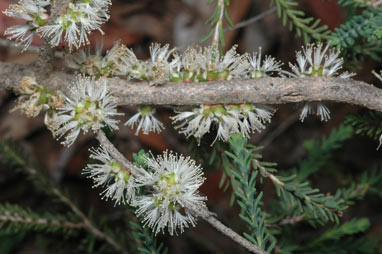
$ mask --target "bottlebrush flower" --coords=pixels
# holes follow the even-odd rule
[[[338,75],[338,71],[341,69],[344,62],[342,58],[339,58],[340,52],[329,49],[329,44],[324,49],[321,43],[317,46],[313,45],[309,45],[301,49],[303,50],[296,53],[297,60],[297,64],[289,64],[293,72],[288,74],[292,77],[337,77],[346,79],[355,75],[354,73],[350,73],[346,72]],[[315,113],[321,117],[321,121],[327,121],[330,117],[330,112],[328,108],[323,104],[318,102],[309,102],[304,104],[304,106],[300,115],[300,120],[303,121],[308,114]]]
[[[86,168],[82,172],[94,181],[94,187],[102,186],[106,188],[101,194],[103,199],[105,198],[106,200],[110,199],[115,201],[115,204],[124,204],[129,203],[134,206],[135,200],[135,192],[136,184],[133,176],[131,176],[130,172],[122,167],[119,163],[112,159],[108,152],[104,148],[100,147],[97,149],[90,149],[91,153],[90,158],[94,159],[100,162],[99,164],[88,164]]]
[[[96,81],[92,79],[79,76],[74,84],[71,88],[69,97],[65,97],[65,102],[63,106],[58,109],[57,121],[54,127],[54,134],[57,138],[61,138],[63,135],[67,134],[64,142],[62,142],[64,145],[69,146],[75,141],[81,130],[87,132],[90,128],[94,132],[105,126],[108,126],[112,129],[118,129],[118,120],[111,118],[121,113],[117,113],[115,98],[108,93],[106,79],[100,79]]]
[[[194,163],[196,162],[187,157],[166,152],[163,155],[156,158],[147,158],[146,161],[148,167],[148,171],[136,178],[139,186],[145,186],[148,190],[148,194],[141,196],[137,196],[136,201],[137,208],[136,213],[142,220],[144,224],[152,228],[155,233],[163,231],[166,226],[170,234],[176,234],[179,228],[181,233],[190,225],[195,226],[195,219],[188,207],[204,207],[206,198],[199,195],[198,190],[203,183],[205,179],[201,168]]]
[[[154,117],[155,110],[156,109],[149,106],[140,106],[137,113],[128,120],[125,124],[126,125],[132,128],[134,128],[134,126],[138,125],[135,135],[138,135],[139,132],[142,128],[143,134],[147,134],[150,132],[155,132],[160,133],[164,127],[162,123]]]

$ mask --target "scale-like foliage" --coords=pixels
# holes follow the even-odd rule
[[[271,7],[276,3],[278,17],[282,19],[282,24],[285,26],[289,21],[289,29],[291,30],[295,29],[297,37],[303,37],[305,43],[310,42],[312,38],[315,40],[320,41],[326,39],[330,33],[327,25],[320,25],[320,19],[315,19],[312,17],[307,17],[303,11],[297,9],[298,2],[294,1],[282,0],[271,0]]]
[[[360,56],[366,55],[376,60],[380,61],[382,58],[380,54],[382,51],[382,45],[381,41],[382,35],[382,12],[376,8],[371,7],[366,9],[359,15],[352,16],[343,24],[332,33],[328,39],[331,44],[341,50],[343,56],[349,57],[355,60],[361,59]]]

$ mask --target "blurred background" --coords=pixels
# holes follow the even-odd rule
[[[73,199],[86,214],[92,209],[94,221],[101,218],[109,225],[121,225],[126,212],[123,207],[114,207],[114,203],[101,200],[99,196],[100,189],[93,189],[91,180],[84,177],[81,172],[88,160],[89,148],[98,145],[92,133],[81,135],[71,147],[67,148],[54,139],[43,123],[43,115],[33,118],[27,118],[18,111],[9,112],[15,105],[16,95],[10,91],[0,90],[0,137],[16,142],[23,149],[33,163],[47,172],[53,182],[67,191]],[[133,49],[137,56],[143,60],[149,57],[149,47],[152,42],[167,43],[181,51],[188,45],[197,44],[209,29],[204,23],[214,10],[215,4],[209,6],[205,0],[115,0],[110,8],[111,20],[102,27],[105,34],[103,39],[104,51],[111,48],[117,40]],[[320,139],[342,123],[348,113],[367,113],[366,109],[351,105],[330,103],[331,121],[321,122],[312,114],[302,124],[299,120],[299,105],[275,105],[277,112],[264,132],[252,135],[250,143],[265,147],[261,152],[265,161],[277,162],[279,171],[295,167],[306,155],[304,141],[311,139]],[[235,30],[227,29],[225,50],[236,44],[240,53],[257,51],[260,46],[263,52],[284,62],[284,68],[288,69],[288,62],[294,62],[295,53],[303,44],[303,40],[283,26],[274,9],[269,9],[269,0],[232,0],[228,12],[233,22],[238,23],[259,15],[264,16],[257,21]],[[111,134],[112,140],[128,159],[132,159],[132,155],[142,149],[158,154],[167,149],[191,156],[198,149],[208,155],[212,152],[209,137],[203,139],[201,146],[190,150],[191,139],[187,140],[174,129],[169,119],[173,113],[170,108],[157,108],[157,116],[167,127],[161,134],[134,135],[135,131],[122,125],[137,111],[134,107],[121,107],[119,111],[126,114],[120,118],[120,130]],[[381,150],[377,151],[377,141],[361,136],[354,136],[335,151],[329,164],[311,179],[313,185],[325,193],[335,192],[337,186],[345,183],[348,175],[356,177],[382,163]],[[202,221],[197,226],[176,237],[159,234],[159,239],[163,241],[171,253],[246,253],[243,249]],[[0,154],[0,202],[16,203],[40,211],[60,211],[65,208],[53,202],[21,174],[2,162]],[[208,205],[222,221],[232,226],[238,232],[247,228],[238,215],[239,208],[230,206],[230,190],[223,192],[218,186],[222,173],[222,168],[209,165],[200,159],[205,168],[206,180],[201,191],[208,196]],[[33,234],[16,235],[0,235],[0,246],[8,242],[13,248],[11,253],[51,253],[54,241],[63,253],[74,253],[69,250],[88,251],[81,244],[81,234],[62,243],[59,235]],[[344,22],[348,11],[337,6],[337,1],[306,0],[300,2],[299,8],[309,16],[319,18],[332,29]],[[343,218],[368,217],[373,225],[367,233],[373,240],[382,234],[382,207],[380,197],[367,196],[344,213]],[[32,50],[24,52],[2,37],[0,41],[0,61],[27,64],[33,64],[37,58],[36,50],[42,42],[38,38],[34,39]],[[381,65],[366,56],[362,62],[352,62],[353,66],[358,66],[356,79],[380,86],[370,70],[381,70]],[[276,194],[271,182],[266,179],[263,185],[258,185],[259,190],[264,191],[264,210]],[[0,35],[11,25],[17,24],[17,20],[0,15]],[[103,38],[98,31],[94,32],[91,37],[92,47]],[[0,0],[1,11],[6,9],[12,1]],[[57,58],[56,65],[59,70],[64,68],[63,58]],[[298,230],[304,230],[307,225],[296,225]],[[303,238],[315,233],[310,228]]]

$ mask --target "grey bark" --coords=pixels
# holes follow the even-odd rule
[[[373,110],[382,111],[382,89],[376,87],[367,83],[350,79],[346,80],[338,78],[264,78],[256,80],[242,80],[218,81],[199,83],[169,83],[158,86],[151,86],[144,82],[135,82],[115,77],[108,80],[109,88],[112,94],[117,97],[119,105],[189,105],[212,104],[230,104],[251,103],[272,104],[293,103],[307,101],[330,101],[348,103],[366,107]],[[33,76],[33,67],[29,66],[11,63],[0,63],[0,88],[10,88],[18,84],[19,80],[24,76]],[[44,85],[51,89],[58,89],[65,93],[67,92],[68,84],[73,83],[76,77],[72,74],[66,73],[62,71],[55,71],[46,80]]]

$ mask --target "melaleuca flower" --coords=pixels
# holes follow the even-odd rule
[[[259,48],[259,52],[254,53],[252,57],[250,56],[248,60],[249,60],[250,67],[248,68],[249,76],[251,79],[255,79],[264,77],[268,76],[273,73],[277,73],[281,71],[281,67],[282,65],[281,61],[276,61],[274,57],[269,56],[265,56],[265,58],[262,62],[261,49],[262,48]]]
[[[88,164],[86,168],[83,171],[83,173],[93,180],[93,187],[97,187],[101,186],[106,188],[101,194],[103,199],[109,199],[114,200],[116,205],[129,203],[134,206],[135,202],[135,190],[136,186],[134,178],[128,170],[123,168],[119,163],[112,159],[108,152],[100,146],[98,149],[90,149],[91,153],[90,158],[94,159],[100,162],[99,164]]]
[[[271,122],[271,118],[275,110],[266,106],[261,105],[249,104],[243,104],[241,105],[232,105],[226,106],[227,111],[231,114],[238,115],[239,120],[240,131],[244,137],[249,137],[249,134],[256,132],[260,132],[265,128],[265,124]]]
[[[233,133],[239,132],[239,115],[232,114],[226,110],[224,106],[220,105],[210,106],[206,105],[202,105],[198,108],[195,108],[191,111],[179,112],[176,116],[172,117],[174,123],[178,122],[182,122],[180,125],[176,126],[176,129],[181,129],[179,132],[184,134],[188,137],[193,136],[197,139],[199,143],[201,139],[205,134],[209,132],[211,127],[215,125],[217,129],[217,135],[213,143],[217,140],[221,140],[226,141],[231,135]]]
[[[148,194],[141,196],[137,196],[136,201],[137,208],[136,213],[141,218],[144,224],[152,228],[155,233],[163,231],[166,226],[170,234],[177,234],[178,228],[181,233],[190,225],[195,226],[195,219],[188,207],[204,207],[206,198],[199,195],[198,190],[204,181],[202,169],[192,160],[188,157],[179,156],[175,154],[165,152],[163,155],[156,158],[146,158],[146,163],[149,170],[136,178],[139,186],[145,186],[148,190]]]
[[[236,52],[237,46],[234,46],[222,56],[220,54],[218,48],[214,46],[204,48],[202,57],[197,58],[201,61],[200,66],[202,70],[202,74],[208,81],[215,80],[229,80],[233,78],[240,78],[244,77],[247,72],[249,65],[247,58],[247,55],[241,55]]]
[[[7,28],[4,34],[8,36],[8,39],[13,39],[20,43],[24,45],[23,51],[29,47],[38,28],[45,25],[48,19],[48,15],[45,8],[50,5],[50,1],[32,0],[22,0],[17,4],[13,4],[9,6],[9,9],[5,10],[3,13],[8,16],[26,20],[26,23],[22,25],[17,25]]]
[[[120,68],[122,64],[122,60],[126,54],[128,49],[123,45],[118,42],[109,50],[107,51],[105,56],[102,56],[103,42],[98,46],[97,44],[94,55],[89,48],[87,51],[83,50],[80,50],[75,53],[67,55],[65,59],[67,66],[80,72],[80,73],[99,78],[100,77],[108,77],[123,74]]]
[[[338,76],[338,71],[341,69],[344,62],[342,58],[339,57],[340,52],[329,49],[329,44],[325,48],[320,44],[316,46],[312,45],[308,45],[300,51],[296,53],[297,61],[297,65],[289,64],[293,72],[288,74],[292,77],[338,77],[346,79],[356,74],[350,73],[345,72],[339,75]],[[321,117],[321,121],[327,121],[330,117],[330,112],[328,108],[321,103],[315,102],[309,102],[305,103],[302,111],[300,115],[300,120],[303,121],[308,114],[315,113]]]
[[[86,132],[90,129],[95,132],[107,125],[112,129],[118,129],[117,122],[119,121],[111,118],[121,113],[117,113],[115,98],[108,93],[106,79],[100,79],[96,81],[92,79],[83,77],[78,77],[74,85],[70,89],[70,94],[67,98],[66,96],[64,105],[58,109],[57,121],[54,128],[54,135],[58,138],[60,138],[67,133],[66,138],[63,144],[69,146],[75,141],[81,130]]]
[[[182,56],[183,78],[184,82],[199,82],[217,80],[229,80],[235,78],[240,78],[244,77],[249,66],[247,55],[239,55],[236,51],[236,46],[233,47],[223,55],[221,55],[218,48],[214,46],[208,46],[210,47],[200,48],[189,47]]]
[[[174,82],[182,82],[183,80],[183,74],[181,58],[178,54],[175,53],[174,52],[172,61],[169,63],[170,73],[169,81]]]
[[[160,133],[164,127],[162,123],[154,117],[155,110],[156,109],[149,106],[140,106],[137,113],[128,120],[125,124],[126,125],[132,128],[133,128],[137,125],[138,126],[135,135],[138,135],[139,131],[142,129],[143,134],[147,134],[146,135],[150,132],[155,132]]]
[[[203,59],[202,53],[202,49],[200,48],[188,47],[181,57],[181,64],[183,68],[183,81],[186,82],[195,82],[204,81],[208,78],[206,76],[202,78],[201,71],[202,71],[201,67],[202,57]]]
[[[35,117],[43,110],[47,111],[47,114],[59,107],[63,104],[63,96],[59,93],[55,91],[49,90],[36,82],[35,78],[31,77],[23,77],[20,81],[19,85],[17,86],[16,90],[20,95],[17,100],[18,104],[12,111],[19,109],[23,113],[28,117]]]
[[[342,58],[339,57],[340,52],[329,49],[328,45],[323,49],[321,44],[317,45],[318,46],[309,45],[304,48],[300,51],[296,53],[297,59],[297,65],[289,64],[293,72],[289,76],[296,77],[317,77],[321,76],[328,77],[333,77],[338,75],[338,71],[341,69],[344,62]],[[356,74],[350,74],[346,72],[338,76],[341,78],[347,78],[352,76]]]
[[[175,50],[176,49],[169,49],[169,45],[167,44],[161,48],[161,44],[155,43],[150,46],[150,60],[146,62],[146,67],[145,74],[142,78],[148,81],[151,85],[156,84],[162,84],[170,80],[171,68],[168,61],[170,57]]]
[[[299,119],[303,122],[305,118],[306,118],[308,114],[316,113],[316,115],[321,117],[321,121],[328,121],[330,118],[330,112],[328,108],[323,104],[315,102],[308,102],[310,103],[305,103],[301,112]],[[316,111],[315,109],[316,107]]]
[[[82,45],[89,44],[88,35],[92,30],[99,30],[103,35],[103,31],[99,28],[110,16],[104,17],[103,12],[100,12],[98,8],[91,5],[87,3],[78,3],[76,4],[70,3],[66,13],[57,18],[54,24],[50,25],[46,25],[38,29],[38,31],[43,37],[47,38],[52,46],[57,46],[60,42],[64,33],[64,39],[68,44],[70,52],[73,47],[78,48]]]
[[[174,128],[181,129],[180,133],[184,134],[188,137],[193,136],[197,139],[199,143],[201,139],[205,134],[210,132],[211,128],[216,128],[217,132],[215,139],[211,145],[213,145],[217,139],[225,142],[235,133],[241,133],[245,136],[248,137],[250,133],[257,131],[259,132],[265,128],[265,123],[269,122],[273,114],[274,110],[268,107],[249,104],[244,104],[240,105],[230,105],[226,106],[220,105],[202,105],[198,108],[195,108],[190,111],[179,112],[176,116],[172,117],[173,123],[182,122]]]
[[[111,0],[84,0],[80,3],[85,4],[86,4],[93,8],[95,8],[97,11],[97,15],[99,18],[103,23],[108,21],[110,17],[109,12],[108,14],[109,5],[111,5]]]
[[[121,59],[121,61],[115,64],[119,67],[117,67],[120,71],[119,75],[124,75],[131,79],[135,79],[142,80],[145,74],[146,70],[145,62],[138,59],[134,53],[131,49],[126,48],[126,52]]]

